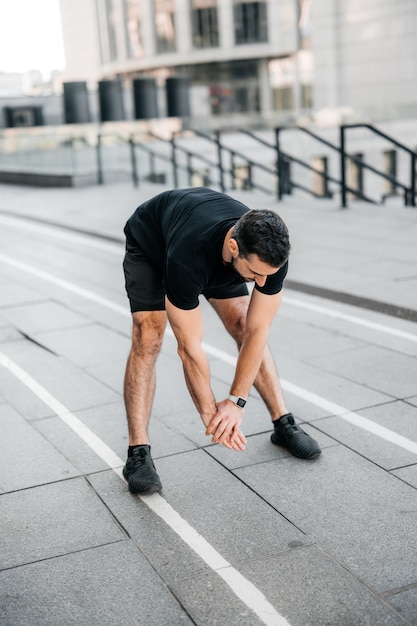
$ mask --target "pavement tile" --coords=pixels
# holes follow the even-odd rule
[[[51,445],[8,404],[2,403],[0,407],[0,494],[69,478],[80,475],[79,473],[67,459]]]
[[[22,341],[1,346],[1,351],[32,376],[38,383],[42,385],[69,410],[78,410],[119,400],[120,395],[95,379],[85,373],[79,368],[65,359],[50,353],[30,341]],[[51,415],[51,409],[45,405],[42,401],[10,372],[5,371],[4,376],[0,376],[0,391],[11,405],[22,415],[28,419],[36,419]]]
[[[15,328],[11,325],[6,326],[0,326],[0,344],[8,343],[12,341],[17,341],[24,340],[24,338],[20,332]]]
[[[414,625],[417,624],[417,586],[410,589],[385,598],[385,601],[391,604],[405,619],[409,620],[409,623]]]
[[[109,471],[94,474],[89,476],[89,480],[100,497],[149,561],[155,570],[163,579],[167,585],[171,586],[175,580],[186,580],[194,578],[202,573],[206,573],[209,569],[203,560],[192,550],[185,543],[170,527],[145,504],[139,496],[135,496],[129,493],[126,483],[119,478],[113,471]]]
[[[0,520],[1,527],[9,531],[0,537],[0,570],[33,562],[122,540],[125,536],[113,519],[106,508],[83,478],[75,478],[68,480],[1,495]]]
[[[158,421],[166,426],[171,431],[183,436],[188,440],[197,446],[202,448],[211,445],[211,438],[205,435],[205,428],[198,413],[195,408],[175,414],[158,417]],[[152,424],[152,418],[149,424]]]
[[[279,313],[274,323],[274,332],[270,334],[269,345],[271,349],[275,354],[286,355],[292,358],[302,361],[317,357],[326,357],[333,354],[342,353],[355,348],[362,347],[366,345],[363,341],[347,336],[339,332],[334,330],[315,327],[310,324],[306,324],[305,321],[300,322],[292,318],[287,318],[281,317]]]
[[[334,417],[315,422],[316,427],[385,469],[390,470],[417,462],[416,454],[351,424],[339,417]],[[402,401],[395,401],[389,403],[361,411],[360,415],[412,441],[417,442],[417,409]]]
[[[24,385],[7,369],[1,368],[0,373],[0,393],[6,402],[11,406],[22,416],[28,419],[40,419],[51,414],[52,411]]]
[[[89,375],[112,389],[119,394],[123,396],[123,384],[127,358],[123,358],[121,359],[115,359],[110,362],[106,361],[84,369]]]
[[[128,432],[126,414],[124,403],[122,399],[120,402],[108,404],[77,412],[77,417],[118,455],[125,462],[128,445]],[[156,458],[160,456],[166,456],[194,449],[195,445],[183,435],[177,433],[156,418],[151,418],[149,428],[149,433],[152,446],[152,455]],[[45,433],[45,427],[40,422],[35,424]],[[50,422],[50,420],[44,420],[41,422]],[[69,448],[66,452],[70,453]]]
[[[163,495],[168,502],[233,565],[252,558],[263,558],[289,549],[289,543],[296,541],[306,544],[312,541],[286,520],[270,506],[246,487],[202,450],[198,450],[160,459],[155,463],[163,485]]]
[[[283,515],[325,549],[327,553],[346,567],[369,587],[381,592],[417,582],[417,494],[415,489],[399,481],[395,477],[344,447],[328,447],[315,463],[303,462],[290,458],[239,469],[233,472],[243,481],[265,499]],[[390,538],[383,542],[382,537]]]
[[[196,411],[195,407],[186,386],[182,365],[180,359],[175,352],[174,344],[171,339],[164,340],[171,342],[169,346],[171,354],[161,353],[158,358],[156,366],[156,392],[152,410],[153,414],[159,417],[169,417],[192,410]]]
[[[108,464],[95,453],[88,444],[83,441],[79,436],[58,417],[50,417],[40,420],[36,420],[31,422],[34,428],[49,442],[63,454],[78,471],[81,475],[104,470],[108,468]],[[79,412],[76,417],[81,417]]]
[[[392,474],[396,476],[405,482],[417,489],[417,464],[416,464],[401,468],[392,471]]]
[[[28,335],[39,332],[67,328],[67,327],[80,326],[89,323],[89,320],[65,307],[60,303],[52,301],[45,301],[9,307],[3,310],[3,315],[14,326],[23,332]]]
[[[417,407],[417,396],[415,396],[407,398],[407,402]]]
[[[384,349],[377,346],[362,347],[340,354],[310,359],[310,363],[327,371],[337,374],[355,382],[391,395],[397,398],[403,398],[415,394],[417,377],[417,360],[393,351]]]
[[[38,293],[38,291],[25,285],[24,283],[19,281],[20,274],[18,274],[17,280],[12,280],[9,271],[9,266],[7,266],[7,272],[8,280],[0,280],[1,286],[0,310],[4,308],[21,304],[21,305],[30,304],[43,300],[43,296]]]
[[[170,586],[176,597],[187,612],[192,618],[194,623],[203,626],[215,626],[219,625],[230,626],[260,626],[264,624],[250,608],[238,599],[227,584],[215,572],[208,572],[189,579],[178,581],[173,581]],[[213,598],[208,602],[206,598]]]
[[[382,347],[413,356],[417,356],[417,342],[394,334],[390,334],[390,330],[398,331],[416,335],[416,326],[414,322],[398,318],[385,314],[365,309],[334,300],[327,301],[313,295],[301,293],[290,289],[286,289],[280,309],[273,326],[273,334],[278,329],[282,319],[290,319],[309,326],[328,330],[357,340],[366,345],[378,345]],[[338,313],[377,325],[373,327],[364,325],[342,318],[336,318],[331,313]],[[319,307],[319,311],[309,309],[310,305]],[[390,329],[383,332],[378,325]],[[329,315],[325,314],[328,309]]]
[[[282,615],[286,617],[292,626],[404,626],[406,622],[398,614],[375,595],[353,575],[327,555],[317,545],[306,546],[263,561],[255,560],[242,564],[241,573],[257,586]]]
[[[100,363],[104,360],[111,361],[115,359],[127,358],[130,348],[130,340],[119,334],[98,324],[92,324],[81,327],[33,334],[34,339],[58,355],[63,356],[77,365],[85,367]]]
[[[303,390],[313,393],[350,410],[356,410],[392,401],[392,396],[384,394],[357,383],[348,380],[338,375],[338,372],[332,373],[323,372],[323,370],[308,364],[301,363],[288,357],[275,355],[279,373],[283,382],[284,394],[288,408],[302,421],[312,421],[329,415],[329,411],[295,394],[285,390],[285,382],[287,381],[298,386]],[[233,368],[225,362],[216,361],[213,367],[213,374],[220,380],[231,380],[233,375]],[[253,388],[250,395],[259,398],[257,392]]]
[[[249,436],[245,450],[237,452],[226,448],[220,445],[208,446],[204,450],[223,465],[229,469],[236,469],[240,467],[245,467],[292,456],[285,448],[273,444],[270,440],[271,428],[268,432],[257,435]],[[302,428],[315,439],[323,450],[328,447],[338,445],[338,443],[315,428],[303,423]]]
[[[141,624],[148,626],[160,626],[165,623],[171,626],[186,626],[194,623],[188,616],[136,547],[132,541],[125,540],[114,544],[102,546],[28,565],[0,573],[0,622],[5,626],[51,626],[75,624],[79,626],[134,626]]]

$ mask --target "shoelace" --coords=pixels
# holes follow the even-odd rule
[[[132,465],[133,464],[135,468],[142,465],[146,463],[147,456],[146,453],[142,455],[139,453],[140,454],[135,454],[131,457],[132,461]]]

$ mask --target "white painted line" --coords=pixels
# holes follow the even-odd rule
[[[0,261],[46,281],[89,300],[113,310],[122,315],[130,317],[130,312],[127,307],[123,307],[105,298],[86,289],[77,286],[70,282],[56,277],[49,273],[7,256],[0,253]]]
[[[402,331],[386,325],[374,322],[355,316],[343,313],[330,308],[306,302],[302,300],[288,296],[286,293],[282,301],[288,304],[309,310],[324,315],[339,319],[377,331],[392,335],[399,338],[405,339],[409,341],[417,342],[417,335],[408,332]]]
[[[88,234],[80,235],[69,232],[61,231],[60,228],[31,223],[21,219],[0,215],[0,223],[17,228],[24,229],[44,235],[63,240],[110,252],[114,254],[120,255],[124,249],[123,244],[112,243],[98,240]],[[369,321],[360,317],[343,313],[331,308],[307,302],[303,300],[289,296],[285,292],[285,303],[331,317],[342,320],[410,341],[417,342],[417,335],[396,329],[387,325],[375,322]]]
[[[342,406],[332,402],[295,384],[280,378],[281,385],[283,389],[304,400],[329,412],[329,415],[334,415],[364,430],[376,435],[381,438],[413,453],[417,455],[417,443],[384,427],[379,425],[371,420]],[[232,366],[236,365],[236,358],[204,342],[203,346],[205,351],[215,357]]]
[[[167,523],[196,554],[214,571],[222,578],[240,600],[257,615],[266,626],[290,626],[289,622],[282,616],[256,587],[233,567],[222,555],[183,518],[179,515],[167,501],[158,494],[153,494],[149,496],[139,496],[142,501]],[[95,452],[125,482],[121,469],[124,463],[113,451],[113,450],[28,373],[6,355],[0,352],[0,365],[8,370],[43,402]]]
[[[361,415],[335,403],[331,402],[288,381],[281,381],[282,385],[285,390],[305,400],[310,403],[327,410],[331,414],[335,415],[348,422],[387,441],[396,445],[417,455],[417,443],[389,429],[384,427]]]
[[[25,219],[21,219],[0,215],[0,224],[36,233],[45,236],[47,236],[72,243],[84,245],[88,247],[97,249],[114,254],[119,256],[123,254],[124,248],[122,243],[113,242],[97,239],[87,234],[79,234],[63,230],[60,228],[26,221]],[[62,228],[66,228],[64,224]]]
[[[329,414],[337,416],[354,425],[402,448],[417,454],[417,443],[402,436],[389,429],[385,428],[362,416],[292,383],[280,378],[283,389],[304,400],[329,412]],[[20,269],[75,293],[85,298],[107,307],[125,316],[130,316],[130,312],[125,308],[85,289],[80,288],[73,284],[55,277],[48,273],[0,254],[0,260]],[[207,343],[203,343],[203,347],[206,352],[232,366],[236,365],[237,358]],[[166,334],[173,338],[172,329],[167,329]]]
[[[112,469],[124,464],[122,460],[97,436],[77,417],[73,414],[61,403],[53,396],[28,373],[6,355],[0,352],[0,364],[7,369],[19,380],[27,387],[88,445],[95,451],[97,455],[105,461]]]

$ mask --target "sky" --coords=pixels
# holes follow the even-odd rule
[[[51,70],[59,70],[64,68],[65,62],[59,7],[59,0],[0,0],[0,72],[24,72],[32,70],[40,70],[45,78],[49,78]]]

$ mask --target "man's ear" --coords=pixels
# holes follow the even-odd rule
[[[237,241],[232,237],[231,237],[228,242],[229,249],[233,257],[236,258],[239,254],[239,247]]]

